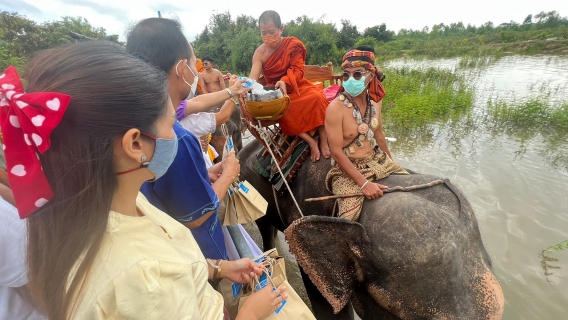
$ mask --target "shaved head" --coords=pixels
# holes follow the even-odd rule
[[[259,18],[259,25],[262,24],[268,24],[272,22],[276,28],[280,28],[281,26],[281,21],[280,17],[278,13],[272,10],[268,10],[268,11],[263,12]]]

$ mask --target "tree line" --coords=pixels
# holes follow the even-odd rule
[[[23,70],[26,60],[32,55],[40,50],[52,48],[63,44],[78,41],[71,36],[71,32],[93,39],[106,39],[111,41],[118,42],[118,35],[107,35],[106,30],[101,27],[94,27],[85,19],[81,17],[72,17],[66,16],[57,21],[50,21],[38,23],[16,12],[10,12],[2,11],[0,14],[0,72],[12,64],[19,70]]]
[[[339,26],[321,19],[314,19],[304,15],[285,23],[284,36],[296,36],[307,46],[306,64],[324,65],[329,61],[338,64],[343,53],[351,47],[361,45],[369,45],[375,48],[379,59],[407,56],[423,55],[435,58],[462,55],[478,51],[490,44],[501,44],[552,40],[560,41],[564,48],[568,39],[568,17],[562,17],[556,10],[527,16],[521,23],[513,21],[496,25],[490,22],[477,26],[460,22],[447,24],[440,23],[420,30],[402,29],[397,32],[388,29],[385,23],[380,24],[361,30],[349,20],[342,20]],[[0,15],[0,70],[12,64],[21,69],[28,57],[39,50],[50,48],[78,40],[71,38],[71,31],[94,39],[107,39],[118,43],[118,35],[107,35],[105,28],[92,26],[86,19],[79,17],[64,17],[57,21],[38,23],[18,13],[2,11]],[[211,15],[209,22],[192,42],[198,57],[211,56],[216,64],[222,69],[237,73],[247,74],[251,67],[254,50],[262,43],[257,19],[248,15],[233,16],[229,11]],[[502,49],[492,46],[487,49],[493,51]],[[539,49],[534,43],[531,48]]]
[[[313,19],[304,15],[284,24],[284,36],[295,36],[305,43],[308,52],[305,64],[323,65],[330,61],[337,65],[343,53],[353,46],[369,45],[375,48],[378,57],[389,58],[407,55],[425,55],[431,57],[446,57],[466,54],[479,49],[483,45],[494,43],[512,43],[529,40],[568,39],[568,18],[560,16],[555,10],[527,16],[522,23],[512,21],[495,26],[492,21],[479,26],[459,22],[447,24],[442,23],[419,30],[402,29],[397,32],[388,29],[385,23],[380,24],[361,30],[349,20],[342,20],[340,26],[318,19]],[[197,37],[193,43],[198,56],[210,55],[221,68],[241,72],[249,72],[252,63],[251,58],[256,48],[262,43],[257,20],[253,17],[241,14],[235,18],[228,12],[211,15],[209,23]]]

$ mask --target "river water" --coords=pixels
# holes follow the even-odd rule
[[[497,96],[506,99],[521,98],[532,94],[544,85],[553,89],[552,100],[568,100],[565,89],[568,82],[568,57],[542,56],[511,56],[502,58],[475,70],[478,74],[472,77],[477,92],[473,110],[460,118],[414,130],[385,129],[387,136],[394,136],[398,140],[389,146],[396,161],[418,172],[448,177],[463,190],[474,208],[484,243],[492,259],[494,271],[503,289],[506,301],[504,319],[568,319],[568,250],[549,253],[548,257],[559,260],[546,263],[559,269],[548,268],[548,273],[554,273],[546,277],[540,254],[544,249],[568,239],[568,132],[553,130],[537,131],[533,129],[496,126],[486,122],[485,112],[488,98]],[[459,59],[415,61],[401,60],[391,62],[388,66],[436,67],[454,69]],[[385,84],[388,94],[388,80]]]
[[[508,320],[529,319],[568,320],[568,250],[549,253],[545,255],[558,261],[544,261],[541,254],[544,249],[568,239],[568,132],[550,129],[542,130],[499,126],[487,121],[486,105],[489,98],[513,99],[526,97],[536,93],[544,86],[551,89],[551,100],[568,100],[568,57],[544,56],[507,56],[475,69],[457,69],[467,74],[476,91],[474,108],[458,117],[412,130],[386,126],[385,135],[397,138],[390,146],[394,159],[405,167],[421,173],[427,173],[449,178],[464,191],[475,211],[484,244],[492,259],[494,272],[503,289],[506,302],[504,318]],[[415,68],[434,67],[455,70],[460,59],[442,59],[438,60],[398,60],[388,63],[387,67],[409,66]],[[291,284],[302,293],[303,289],[296,268],[290,268]],[[280,248],[286,250],[280,235]],[[293,264],[294,259],[285,253]],[[388,94],[388,79],[385,85]]]

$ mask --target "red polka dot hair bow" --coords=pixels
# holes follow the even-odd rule
[[[69,95],[53,92],[25,93],[17,71],[11,65],[0,77],[0,124],[3,135],[3,146],[5,153],[8,177],[21,219],[26,218],[50,200],[53,196],[53,192],[44,173],[37,151],[43,154],[50,148],[50,136],[52,131],[61,121],[71,99]]]

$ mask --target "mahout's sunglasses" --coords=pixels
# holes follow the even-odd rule
[[[342,75],[342,80],[345,81],[349,80],[349,79],[352,75],[355,80],[359,80],[369,72],[367,71],[362,71],[356,70],[358,71],[353,72],[353,74],[348,73],[350,72],[345,71]]]

